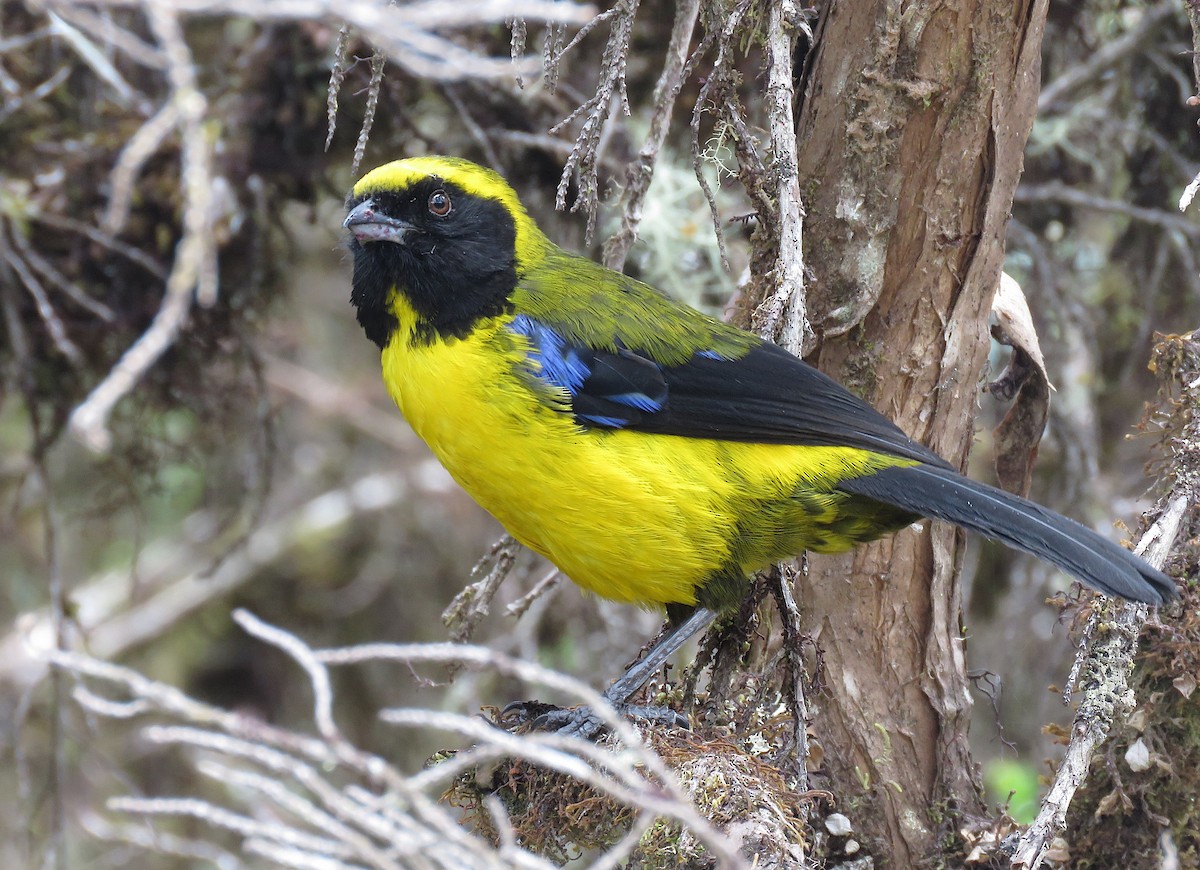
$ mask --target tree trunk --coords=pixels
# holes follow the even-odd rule
[[[822,341],[816,362],[948,460],[963,466],[971,444],[973,412],[988,351],[988,313],[1003,261],[1005,228],[1036,108],[1046,1],[902,5],[880,1],[831,5],[818,38],[799,122],[800,177],[805,181],[807,264],[815,275],[808,297],[810,317]],[[849,807],[877,857],[890,856],[892,867],[913,866],[934,851],[946,809],[970,814],[983,810],[966,736],[970,707],[956,572],[963,536],[944,524],[927,523],[839,557],[813,557],[800,594],[807,628],[823,652],[829,691],[815,699],[815,726],[840,803]]]

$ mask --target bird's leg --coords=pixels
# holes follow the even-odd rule
[[[716,616],[715,611],[699,606],[682,622],[677,625],[651,648],[644,657],[635,663],[603,693],[606,700],[619,710],[625,708],[627,700],[680,649],[691,639],[711,625]]]
[[[621,715],[685,728],[690,726],[685,716],[667,708],[643,705],[629,705],[628,701],[684,644],[711,625],[717,615],[714,611],[700,606],[654,645],[642,659],[635,663],[603,692],[603,696]],[[575,735],[590,739],[606,727],[602,719],[587,706],[573,709],[554,709],[536,716],[533,721],[534,727],[545,730],[555,730],[562,734]],[[527,702],[506,706],[504,713],[530,707]]]

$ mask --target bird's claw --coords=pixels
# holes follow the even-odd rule
[[[555,705],[535,700],[515,701],[508,704],[501,710],[497,718],[497,724],[508,727],[517,727],[534,723],[542,716],[550,712],[562,709]]]
[[[590,707],[563,708],[537,701],[510,702],[500,713],[500,722],[507,724],[515,717],[511,724],[518,726],[528,724],[531,729],[590,739],[594,739],[609,727],[605,719],[600,716]],[[634,705],[621,703],[612,705],[623,718],[640,720],[654,725],[690,729],[690,724],[686,716],[667,707],[647,705]]]

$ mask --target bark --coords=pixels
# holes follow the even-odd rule
[[[800,177],[806,181],[808,264],[815,276],[808,297],[811,322],[824,339],[815,362],[949,460],[964,466],[972,439],[973,412],[988,350],[988,311],[1002,265],[1005,228],[1036,107],[1046,1],[911,5],[881,1],[832,5],[823,21],[799,122]],[[966,736],[970,707],[956,574],[963,536],[942,524],[927,523],[839,557],[814,557],[802,587],[807,631],[817,639],[827,668],[829,690],[816,700],[815,725],[841,806],[856,807],[855,820],[877,857],[890,856],[891,866],[912,866],[934,852],[946,809],[968,814],[983,810]]]

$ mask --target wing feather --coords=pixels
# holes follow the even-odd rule
[[[568,334],[564,327],[523,314],[514,319],[511,329],[531,340],[530,357],[541,380],[568,393],[571,410],[581,425],[615,429],[633,429],[657,434],[751,442],[822,446],[851,446],[949,468],[948,464],[832,379],[778,347],[758,340],[734,351],[699,350],[683,363],[668,364],[654,358],[651,351],[627,347],[628,336],[606,336],[603,342],[614,351]]]

